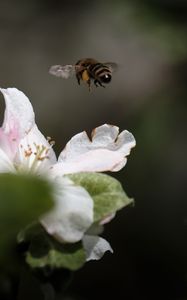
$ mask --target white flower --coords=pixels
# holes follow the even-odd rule
[[[71,180],[62,175],[66,174],[89,171],[89,172],[118,171],[126,164],[126,157],[130,152],[131,148],[135,146],[135,140],[132,134],[125,130],[119,134],[118,127],[105,124],[92,131],[90,140],[85,131],[76,135],[69,141],[57,160],[52,147],[53,143],[44,137],[35,124],[35,118],[32,106],[28,98],[20,91],[15,88],[1,89],[0,90],[4,96],[6,107],[3,125],[0,129],[0,173],[9,172],[33,172],[39,175],[46,176],[54,183],[55,189],[54,196],[55,202],[55,206],[52,211],[41,217],[40,221],[48,233],[52,235],[61,242],[75,242],[82,239],[89,259],[93,258],[98,259],[107,250],[111,250],[110,246],[107,242],[100,238],[97,240],[84,235],[93,222],[93,200],[86,190],[80,186],[75,186]]]
[[[93,221],[93,201],[87,191],[81,187],[77,187],[69,180],[60,176],[51,173],[51,166],[57,163],[56,157],[51,145],[38,129],[35,122],[33,109],[29,100],[22,92],[14,88],[7,89],[1,89],[5,99],[6,107],[4,120],[2,128],[0,128],[0,172],[33,172],[39,175],[47,176],[54,182],[55,188],[55,194],[54,196],[56,205],[53,211],[40,219],[47,232],[53,235],[61,241],[70,242],[75,242],[81,240],[85,231],[89,228]]]

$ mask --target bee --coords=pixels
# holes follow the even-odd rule
[[[112,62],[102,63],[94,59],[90,58],[80,59],[75,65],[55,65],[53,66],[49,69],[49,73],[55,76],[60,77],[67,79],[72,76],[75,75],[77,79],[78,84],[80,85],[81,80],[87,83],[89,89],[90,91],[91,83],[93,81],[96,87],[101,86],[101,87],[105,87],[105,83],[106,84],[110,83],[112,78],[112,74],[117,68],[117,64]]]

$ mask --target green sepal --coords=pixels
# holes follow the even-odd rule
[[[133,199],[128,197],[124,191],[122,186],[120,182],[116,179],[108,175],[99,173],[90,173],[86,172],[84,173],[79,173],[67,175],[74,183],[81,186],[85,188],[94,200],[94,222],[98,222],[109,216],[129,204],[133,203]]]
[[[36,230],[34,235],[34,230],[29,229],[25,234],[24,240],[27,241],[31,238],[30,244],[28,250],[26,254],[26,261],[30,266],[32,268],[48,268],[52,269],[63,268],[71,270],[76,270],[83,266],[86,260],[86,255],[81,242],[73,243],[74,244],[62,243],[57,241],[51,236],[47,234],[41,225],[38,226],[34,225]]]

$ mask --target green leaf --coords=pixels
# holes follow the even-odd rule
[[[42,230],[36,234],[32,239],[26,257],[26,261],[30,266],[32,268],[43,268],[47,267],[52,269],[59,268],[65,268],[71,270],[76,270],[80,268],[85,263],[86,259],[86,255],[81,242],[76,243],[72,244],[64,244],[60,243],[50,236],[44,230],[40,229]]]
[[[37,176],[13,174],[0,174],[0,237],[1,235],[0,244],[0,261],[4,256],[6,251],[16,240],[16,236],[20,230],[30,223],[37,219],[40,216],[47,211],[52,208],[53,204],[52,193],[52,188],[49,183],[42,179],[37,177]]]
[[[113,213],[125,206],[133,202],[133,199],[129,198],[125,193],[120,182],[112,177],[108,175],[99,173],[78,173],[72,174],[67,176],[76,184],[82,186],[86,189],[93,199],[94,201],[94,221],[97,222],[108,216]]]

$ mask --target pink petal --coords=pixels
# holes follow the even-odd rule
[[[0,133],[0,146],[3,150],[7,151],[11,159],[14,156],[20,139],[24,137],[35,124],[33,108],[28,98],[20,91],[15,88],[9,88],[7,89],[0,89],[4,97],[6,106],[4,116],[4,121]]]
[[[0,128],[0,147],[8,156],[12,161],[14,157],[17,150],[18,145],[19,141],[18,132],[17,128],[12,128],[12,130],[7,133],[6,134],[2,128]]]
[[[9,88],[7,89],[0,89],[0,90],[4,96],[6,106],[3,125],[2,127],[5,133],[9,133],[11,130],[16,128],[19,132],[20,138],[24,137],[24,135],[28,133],[35,123],[35,118],[33,109],[31,104],[29,100],[24,93],[15,88]]]

